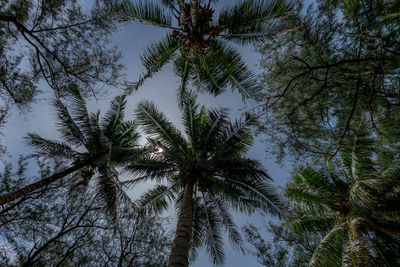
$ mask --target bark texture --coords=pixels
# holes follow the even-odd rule
[[[196,31],[199,24],[199,4],[198,0],[191,0],[190,3],[190,13],[193,27]]]
[[[87,165],[86,161],[80,163],[74,164],[74,165],[64,170],[52,175],[37,182],[31,184],[7,194],[2,196],[0,196],[0,205],[3,205],[28,194],[36,190],[48,185],[53,182],[58,180],[66,176],[67,175],[72,173]]]
[[[191,180],[186,184],[182,201],[182,204],[178,219],[177,227],[169,259],[168,267],[188,267],[188,257],[190,245],[192,230],[193,206],[193,194],[195,181]]]

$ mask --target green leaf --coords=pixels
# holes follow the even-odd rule
[[[153,1],[143,1],[141,0],[133,2],[129,0],[123,0],[118,10],[118,15],[122,21],[127,21],[131,20],[151,25],[165,27],[171,26],[171,22],[172,18],[169,12],[165,12],[165,9],[161,6]]]

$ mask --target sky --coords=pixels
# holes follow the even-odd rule
[[[16,160],[19,154],[27,155],[31,152],[22,139],[29,132],[35,132],[47,138],[57,138],[55,123],[55,111],[49,103],[52,96],[46,85],[41,84],[43,91],[48,92],[42,94],[36,104],[32,104],[31,112],[23,113],[13,109],[4,130],[3,144],[6,145],[11,160]],[[152,26],[147,26],[132,22],[118,24],[118,30],[111,38],[112,44],[123,52],[122,64],[125,65],[126,80],[136,81],[144,70],[140,60],[140,55],[149,43],[159,40],[165,35],[166,31]],[[171,63],[161,71],[145,82],[139,90],[127,98],[128,103],[126,111],[127,119],[133,119],[133,113],[137,103],[143,100],[152,100],[178,128],[181,128],[181,119],[175,93],[179,83],[178,78],[174,76]],[[275,158],[265,152],[267,144],[263,143],[263,137],[259,136],[254,143],[247,156],[261,161],[278,187],[284,185],[289,176],[290,168],[288,163],[281,165],[275,164]],[[247,107],[239,94],[228,89],[225,93],[217,97],[205,94],[199,96],[200,103],[210,107],[220,106],[230,108],[232,118],[238,118]],[[235,267],[245,267],[260,266],[254,257],[241,255],[230,247],[226,237],[225,248],[226,261],[224,266]],[[122,91],[111,88],[96,100],[91,100],[88,104],[89,110],[94,111],[99,109],[104,112],[108,108],[110,100]],[[261,73],[258,64],[260,56],[252,46],[238,48],[243,58],[255,73]],[[252,223],[260,227],[273,218],[256,214],[250,216],[234,213],[234,219],[239,227],[247,223]],[[202,251],[195,262],[190,266],[197,267],[212,266],[208,256]],[[148,185],[133,189],[128,193],[134,200]],[[218,3],[217,10],[222,6],[228,6],[234,4],[234,0],[225,0]],[[174,229],[175,216],[173,210],[164,215],[169,215],[173,217],[170,229]]]

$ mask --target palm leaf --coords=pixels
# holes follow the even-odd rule
[[[234,247],[244,252],[243,244],[243,240],[238,230],[236,225],[233,221],[233,220],[232,216],[228,210],[228,208],[226,202],[222,199],[216,197],[213,193],[214,192],[209,192],[206,197],[209,197],[209,201],[213,204],[214,208],[217,212],[215,213],[220,216],[220,220],[228,233],[229,239],[230,239],[230,243],[234,245]]]
[[[254,74],[248,69],[241,56],[237,51],[228,45],[221,41],[211,40],[210,43],[210,50],[212,53],[207,53],[207,58],[210,56],[214,57],[213,61],[215,61],[217,67],[223,71],[224,75],[225,83],[229,83],[232,89],[237,89],[244,99],[250,98],[255,99],[259,98],[261,89]]]
[[[140,78],[138,82],[135,83],[128,87],[129,90],[127,92],[129,95],[133,90],[137,90],[143,83],[146,79],[152,77],[153,74],[159,71],[166,64],[172,59],[174,54],[179,48],[182,44],[182,42],[177,42],[169,33],[166,37],[157,43],[149,46],[141,57],[142,64],[145,66],[147,73]]]
[[[338,224],[328,233],[324,237],[318,245],[315,250],[310,261],[309,265],[310,267],[329,266],[341,266],[342,254],[343,249],[346,238],[345,236],[347,232],[344,225]]]
[[[71,160],[82,158],[82,154],[72,149],[71,147],[64,143],[56,141],[46,139],[41,137],[37,134],[33,133],[29,133],[25,138],[29,144],[35,148],[38,156],[44,156],[52,158],[57,158]]]
[[[221,222],[216,212],[212,207],[212,206],[205,202],[206,199],[203,193],[203,208],[206,218],[205,217],[206,227],[206,233],[203,233],[206,235],[205,244],[213,262],[213,264],[218,265],[222,265],[224,261],[224,257],[225,257],[223,249],[223,244],[221,232]]]
[[[66,142],[70,144],[78,146],[82,145],[86,145],[87,141],[85,136],[73,119],[65,105],[57,98],[54,102],[54,106],[56,107],[58,120],[57,124],[59,131],[63,136]]]
[[[141,212],[148,214],[154,213],[155,214],[159,214],[164,211],[168,208],[170,202],[175,199],[173,188],[177,187],[176,183],[170,186],[158,185],[154,188],[145,192],[138,201],[138,205]]]
[[[193,69],[188,53],[181,50],[179,55],[174,61],[174,69],[177,74],[180,78],[180,82],[181,82],[180,86],[177,90],[177,101],[180,107],[182,107],[184,99],[184,97],[187,93],[187,87],[189,80],[193,74]]]
[[[224,37],[231,40],[236,40],[242,43],[254,42],[263,40],[263,37],[267,36],[270,34],[275,33],[282,28],[283,20],[282,22],[281,17],[287,14],[291,10],[291,6],[287,1],[277,0],[247,0],[245,1],[241,1],[232,8],[223,10],[220,14],[218,22],[218,26],[224,29]]]
[[[133,2],[129,0],[123,0],[118,10],[118,15],[122,21],[127,21],[131,20],[151,25],[163,27],[171,27],[171,22],[172,18],[169,12],[165,12],[165,9],[158,4],[153,1],[141,1],[141,0]]]
[[[126,102],[126,97],[127,96],[123,95],[121,96],[117,96],[112,100],[110,104],[110,108],[107,111],[102,120],[101,126],[102,130],[107,137],[111,139],[114,139],[115,134],[119,132],[118,126],[119,128],[122,123],[123,123],[124,116],[124,112],[127,101]]]
[[[169,146],[178,148],[183,154],[187,155],[186,146],[186,142],[179,132],[166,117],[164,114],[159,111],[153,103],[146,101],[139,103],[136,111],[136,115],[138,120],[143,127],[145,132],[157,140],[161,141]]]

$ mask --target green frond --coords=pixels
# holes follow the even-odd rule
[[[217,158],[226,155],[232,155],[241,156],[253,142],[253,138],[251,134],[251,127],[255,125],[256,121],[254,117],[250,116],[246,116],[245,120],[237,120],[233,123],[229,123],[225,128],[222,134],[218,136],[219,138],[219,145],[215,148],[214,157]]]
[[[327,229],[331,229],[334,225],[338,223],[338,219],[336,214],[332,213],[322,213],[318,214],[296,214],[295,217],[288,220],[287,225],[289,228],[296,232],[316,232],[314,231],[323,232]]]
[[[190,147],[192,151],[192,154],[196,154],[197,150],[201,149],[200,144],[202,135],[201,134],[201,123],[202,115],[199,111],[200,106],[197,100],[197,95],[192,92],[187,92],[183,97],[182,109],[183,113],[182,119],[187,137],[188,136],[190,143]]]
[[[81,131],[86,135],[92,132],[93,131],[92,126],[92,122],[90,118],[90,115],[87,109],[85,100],[79,88],[75,87],[76,88],[70,89],[70,93],[68,96],[69,101],[70,105],[70,113],[72,118]]]
[[[221,231],[221,222],[216,212],[208,202],[203,201],[203,208],[206,218],[205,217],[206,229],[206,233],[205,244],[207,250],[210,254],[213,264],[218,265],[222,265],[225,257],[223,249],[223,241]],[[206,200],[203,195],[203,199]]]
[[[295,176],[294,181],[297,183],[306,185],[311,188],[316,189],[327,191],[331,191],[332,193],[336,193],[337,190],[335,186],[324,173],[316,171],[312,167],[308,167],[298,171]]]
[[[204,91],[214,95],[218,95],[224,92],[227,87],[238,90],[244,99],[249,98],[258,99],[261,89],[261,88],[257,82],[255,75],[249,70],[237,51],[223,42],[212,39],[209,42],[209,50],[205,53],[197,53],[192,56],[193,78],[193,85],[197,87],[199,91]]]
[[[212,51],[209,56],[215,56],[215,59],[219,65],[218,68],[222,69],[225,75],[226,80],[230,85],[232,89],[237,89],[244,99],[258,99],[260,95],[261,91],[261,86],[259,85],[255,75],[248,69],[239,52],[228,45],[224,42],[216,40],[212,40],[210,43],[210,51]]]
[[[113,166],[125,166],[125,164],[129,164],[131,162],[141,158],[142,156],[146,151],[141,148],[134,148],[136,147],[128,148],[122,147],[115,145],[113,145],[111,149],[111,155],[110,160]]]
[[[34,147],[38,156],[45,156],[51,158],[58,158],[66,160],[73,160],[81,158],[82,154],[72,149],[71,147],[64,143],[56,141],[46,139],[41,137],[37,134],[33,133],[28,133],[28,135],[25,139],[29,145]]]
[[[153,76],[153,74],[161,70],[161,68],[167,64],[170,60],[174,58],[175,52],[182,46],[183,42],[177,42],[169,33],[165,38],[158,42],[149,46],[141,57],[141,61],[146,69],[146,73],[140,76],[139,81],[132,83],[127,83],[126,85],[125,91],[128,95],[139,88],[147,79]]]
[[[121,96],[117,96],[111,101],[109,109],[107,111],[102,119],[101,124],[101,126],[102,130],[107,137],[114,140],[114,136],[119,129],[120,125],[123,123],[124,115],[125,108],[127,103],[125,94]]]
[[[137,131],[138,126],[136,122],[132,121],[124,121],[119,124],[117,129],[115,129],[115,133],[111,134],[112,133],[107,133],[106,135],[113,143],[113,145],[118,146],[124,148],[133,148],[138,146],[138,141],[140,137],[140,135]]]
[[[360,235],[356,236],[352,235],[350,231],[348,233],[348,242],[347,244],[349,248],[348,250],[349,254],[349,259],[351,260],[351,264],[354,266],[368,266],[372,261],[373,263],[373,256],[372,258],[371,252],[373,248],[371,245],[364,236],[360,234]]]
[[[205,151],[210,148],[215,148],[220,145],[221,137],[225,132],[226,127],[229,126],[228,115],[228,109],[224,108],[209,110],[208,113],[209,122],[203,126],[205,129],[204,134],[201,139],[203,146],[202,150]]]
[[[158,42],[149,46],[141,57],[141,60],[148,73],[154,73],[159,71],[167,62],[173,58],[174,53],[178,50],[182,43],[178,42],[169,34],[164,38]]]
[[[285,193],[289,200],[297,202],[302,202],[306,203],[310,205],[323,205],[327,207],[332,207],[335,202],[335,198],[332,199],[332,197],[335,197],[335,194],[329,191],[325,191],[321,192],[322,191],[313,190],[309,188],[300,186],[294,186],[290,183],[287,187],[287,188]]]
[[[179,56],[174,59],[174,68],[175,72],[178,76],[180,79],[180,86],[177,90],[177,101],[180,107],[182,107],[184,99],[185,94],[187,94],[187,86],[193,74],[193,69],[188,53],[187,53],[182,50],[181,50],[179,54]]]
[[[217,159],[213,161],[217,169],[216,173],[219,177],[223,177],[227,179],[234,179],[243,181],[252,180],[257,182],[262,183],[268,180],[272,181],[272,178],[268,175],[263,166],[260,162],[243,157],[241,158],[227,158],[225,159]]]
[[[223,226],[228,233],[228,235],[230,242],[234,247],[244,253],[243,240],[238,230],[236,225],[233,221],[232,215],[230,214],[227,203],[222,199],[215,196],[213,192],[212,191],[207,193],[207,198],[208,196],[213,205],[216,212],[220,217]]]
[[[170,164],[171,162],[160,160],[154,157],[148,157],[146,158],[136,159],[132,162],[124,166],[123,170],[135,176],[140,177],[145,177],[149,180],[153,180],[155,179],[160,181],[175,172],[176,172],[175,166]]]
[[[178,149],[183,155],[187,155],[187,144],[186,140],[182,137],[180,133],[172,124],[166,117],[164,114],[159,111],[153,103],[147,101],[143,101],[138,104],[136,111],[136,115],[137,119],[140,123],[146,133],[152,138],[156,140],[160,140],[162,142]]]
[[[194,197],[193,202],[193,217],[192,222],[193,220],[192,229],[192,236],[190,245],[189,256],[189,261],[193,263],[196,259],[198,255],[198,249],[203,246],[204,242],[204,239],[207,238],[205,233],[204,235],[205,229],[205,224],[206,226],[205,220],[206,216],[203,207],[202,203],[202,199],[199,197]]]
[[[57,116],[58,120],[57,121],[58,131],[60,132],[67,143],[77,146],[86,145],[87,141],[85,136],[73,119],[65,105],[58,99],[54,100],[54,105],[57,110]]]
[[[177,184],[173,184],[170,186],[160,185],[156,185],[154,188],[147,191],[142,195],[138,202],[139,211],[143,212],[147,214],[159,214],[167,209],[171,201],[173,201],[175,197],[174,195],[173,188],[178,186]]]
[[[341,266],[342,256],[342,252],[347,238],[346,236],[347,232],[344,224],[338,224],[328,233],[326,234],[316,248],[313,254],[309,264],[310,267],[329,266]]]
[[[100,174],[97,178],[97,190],[100,198],[105,204],[105,209],[108,215],[109,215],[113,222],[116,222],[117,216],[118,196],[119,192],[116,178],[117,174],[115,170],[112,169],[107,166],[102,166],[98,169]]]
[[[228,84],[228,80],[226,74],[218,61],[217,55],[222,54],[218,51],[210,50],[205,54],[198,53],[194,56],[193,56],[191,64],[193,68],[193,78],[192,84],[200,91],[209,93],[215,96],[219,95],[224,92]]]
[[[172,18],[170,12],[166,12],[164,8],[157,3],[153,1],[146,1],[140,0],[133,2],[129,0],[122,0],[117,15],[121,21],[128,21],[130,20],[147,24],[156,26],[167,27],[171,26]]]
[[[177,0],[162,0],[161,2],[163,5],[171,10],[171,12],[175,11],[179,11],[177,9]]]
[[[218,179],[218,187],[225,191],[230,187],[236,190],[237,195],[234,199],[231,194],[227,194],[233,202],[233,206],[238,206],[239,207],[246,203],[235,203],[235,202],[243,200],[244,202],[246,199],[248,204],[253,204],[253,209],[259,209],[270,214],[279,216],[281,214],[283,205],[279,196],[276,192],[276,189],[271,186],[267,181],[263,182],[247,181],[233,179],[231,178],[227,178],[225,179]],[[221,194],[223,192],[217,192]]]
[[[218,26],[224,29],[223,36],[231,40],[236,40],[242,43],[255,42],[260,41],[270,34],[275,33],[284,26],[284,15],[288,15],[291,9],[291,5],[288,1],[278,0],[242,0],[233,7],[228,9],[223,10],[220,14],[218,22]]]

